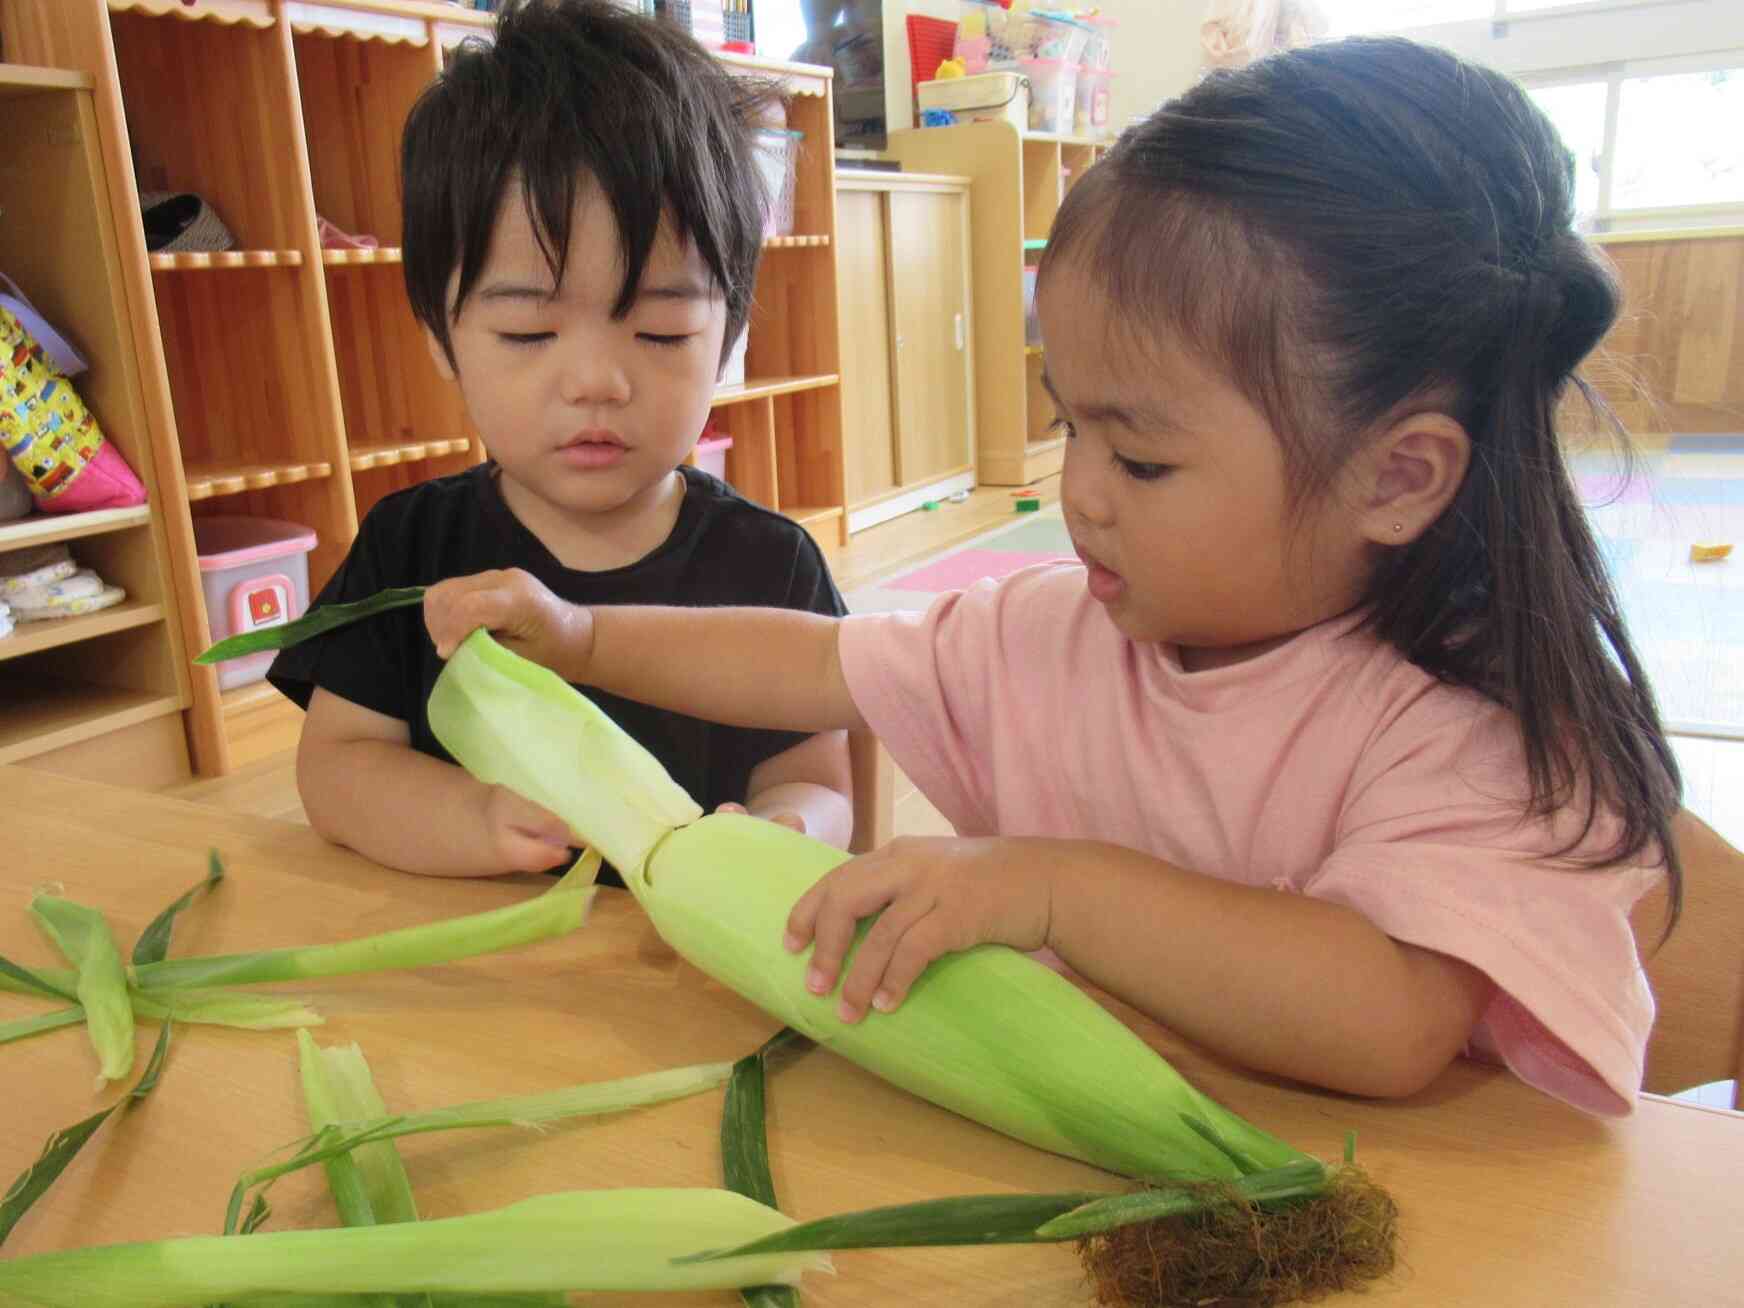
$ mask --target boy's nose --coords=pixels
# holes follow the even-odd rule
[[[562,400],[571,405],[602,404],[622,404],[630,398],[630,387],[627,373],[609,351],[583,347],[572,352],[568,358],[560,382]]]

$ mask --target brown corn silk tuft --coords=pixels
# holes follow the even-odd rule
[[[1139,1223],[1083,1238],[1077,1245],[1098,1304],[1113,1308],[1211,1308],[1225,1305],[1252,1308],[1318,1299],[1333,1293],[1357,1289],[1393,1270],[1398,1206],[1359,1167],[1349,1164],[1330,1170],[1327,1191],[1313,1198],[1257,1205],[1232,1196],[1223,1184],[1188,1185],[1217,1198],[1205,1212]]]

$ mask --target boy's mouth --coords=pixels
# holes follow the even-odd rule
[[[559,456],[571,466],[586,469],[610,467],[621,461],[627,452],[627,446],[615,432],[601,429],[583,431],[572,437],[559,448]]]

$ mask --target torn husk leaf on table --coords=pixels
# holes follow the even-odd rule
[[[32,917],[73,966],[76,973],[75,993],[84,1012],[87,1031],[99,1059],[99,1081],[117,1080],[131,1072],[134,1056],[134,1023],[126,973],[106,919],[97,910],[46,894],[37,894],[30,903]]]
[[[86,1248],[0,1261],[0,1303],[9,1295],[48,1308],[166,1308],[276,1294],[479,1293],[733,1289],[746,1284],[794,1284],[807,1271],[829,1270],[828,1256],[816,1253],[777,1254],[680,1266],[673,1259],[698,1247],[715,1248],[746,1242],[794,1224],[780,1213],[726,1190],[677,1188],[580,1191],[539,1196],[502,1208],[466,1216],[364,1227],[193,1237]]]

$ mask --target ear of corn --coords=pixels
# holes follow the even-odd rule
[[[131,1071],[134,1055],[134,1022],[125,971],[106,919],[96,910],[51,895],[39,894],[31,902],[31,912],[37,922],[77,971],[76,995],[83,1009],[90,1040],[99,1057],[101,1081],[120,1079]]]
[[[780,946],[787,915],[800,894],[849,855],[834,847],[747,815],[717,814],[678,823],[676,805],[663,809],[643,797],[651,756],[632,769],[621,761],[641,749],[588,700],[545,669],[534,668],[478,631],[461,644],[439,678],[431,700],[431,725],[449,752],[475,775],[504,779],[526,774],[546,754],[528,743],[542,731],[566,738],[559,772],[540,769],[540,801],[562,816],[612,860],[666,942],[694,965],[795,1029],[909,1091],[1032,1144],[1133,1177],[1191,1176],[1222,1180],[1297,1160],[1300,1153],[1202,1096],[1125,1026],[1071,983],[1015,950],[992,944],[938,959],[927,969],[898,1010],[846,1025],[835,1016],[835,997],[810,995],[803,984],[807,958]],[[619,842],[615,814],[634,809],[636,830]],[[657,789],[675,788],[662,771]]]
[[[674,1259],[695,1249],[730,1247],[794,1225],[779,1213],[742,1196],[714,1189],[627,1189],[551,1194],[472,1216],[344,1229],[187,1238],[70,1250],[0,1262],[0,1303],[7,1295],[48,1308],[165,1308],[266,1295],[437,1292],[491,1294],[527,1292],[725,1289],[747,1284],[795,1284],[804,1272],[829,1268],[827,1256],[811,1252],[765,1255],[677,1266]]]

